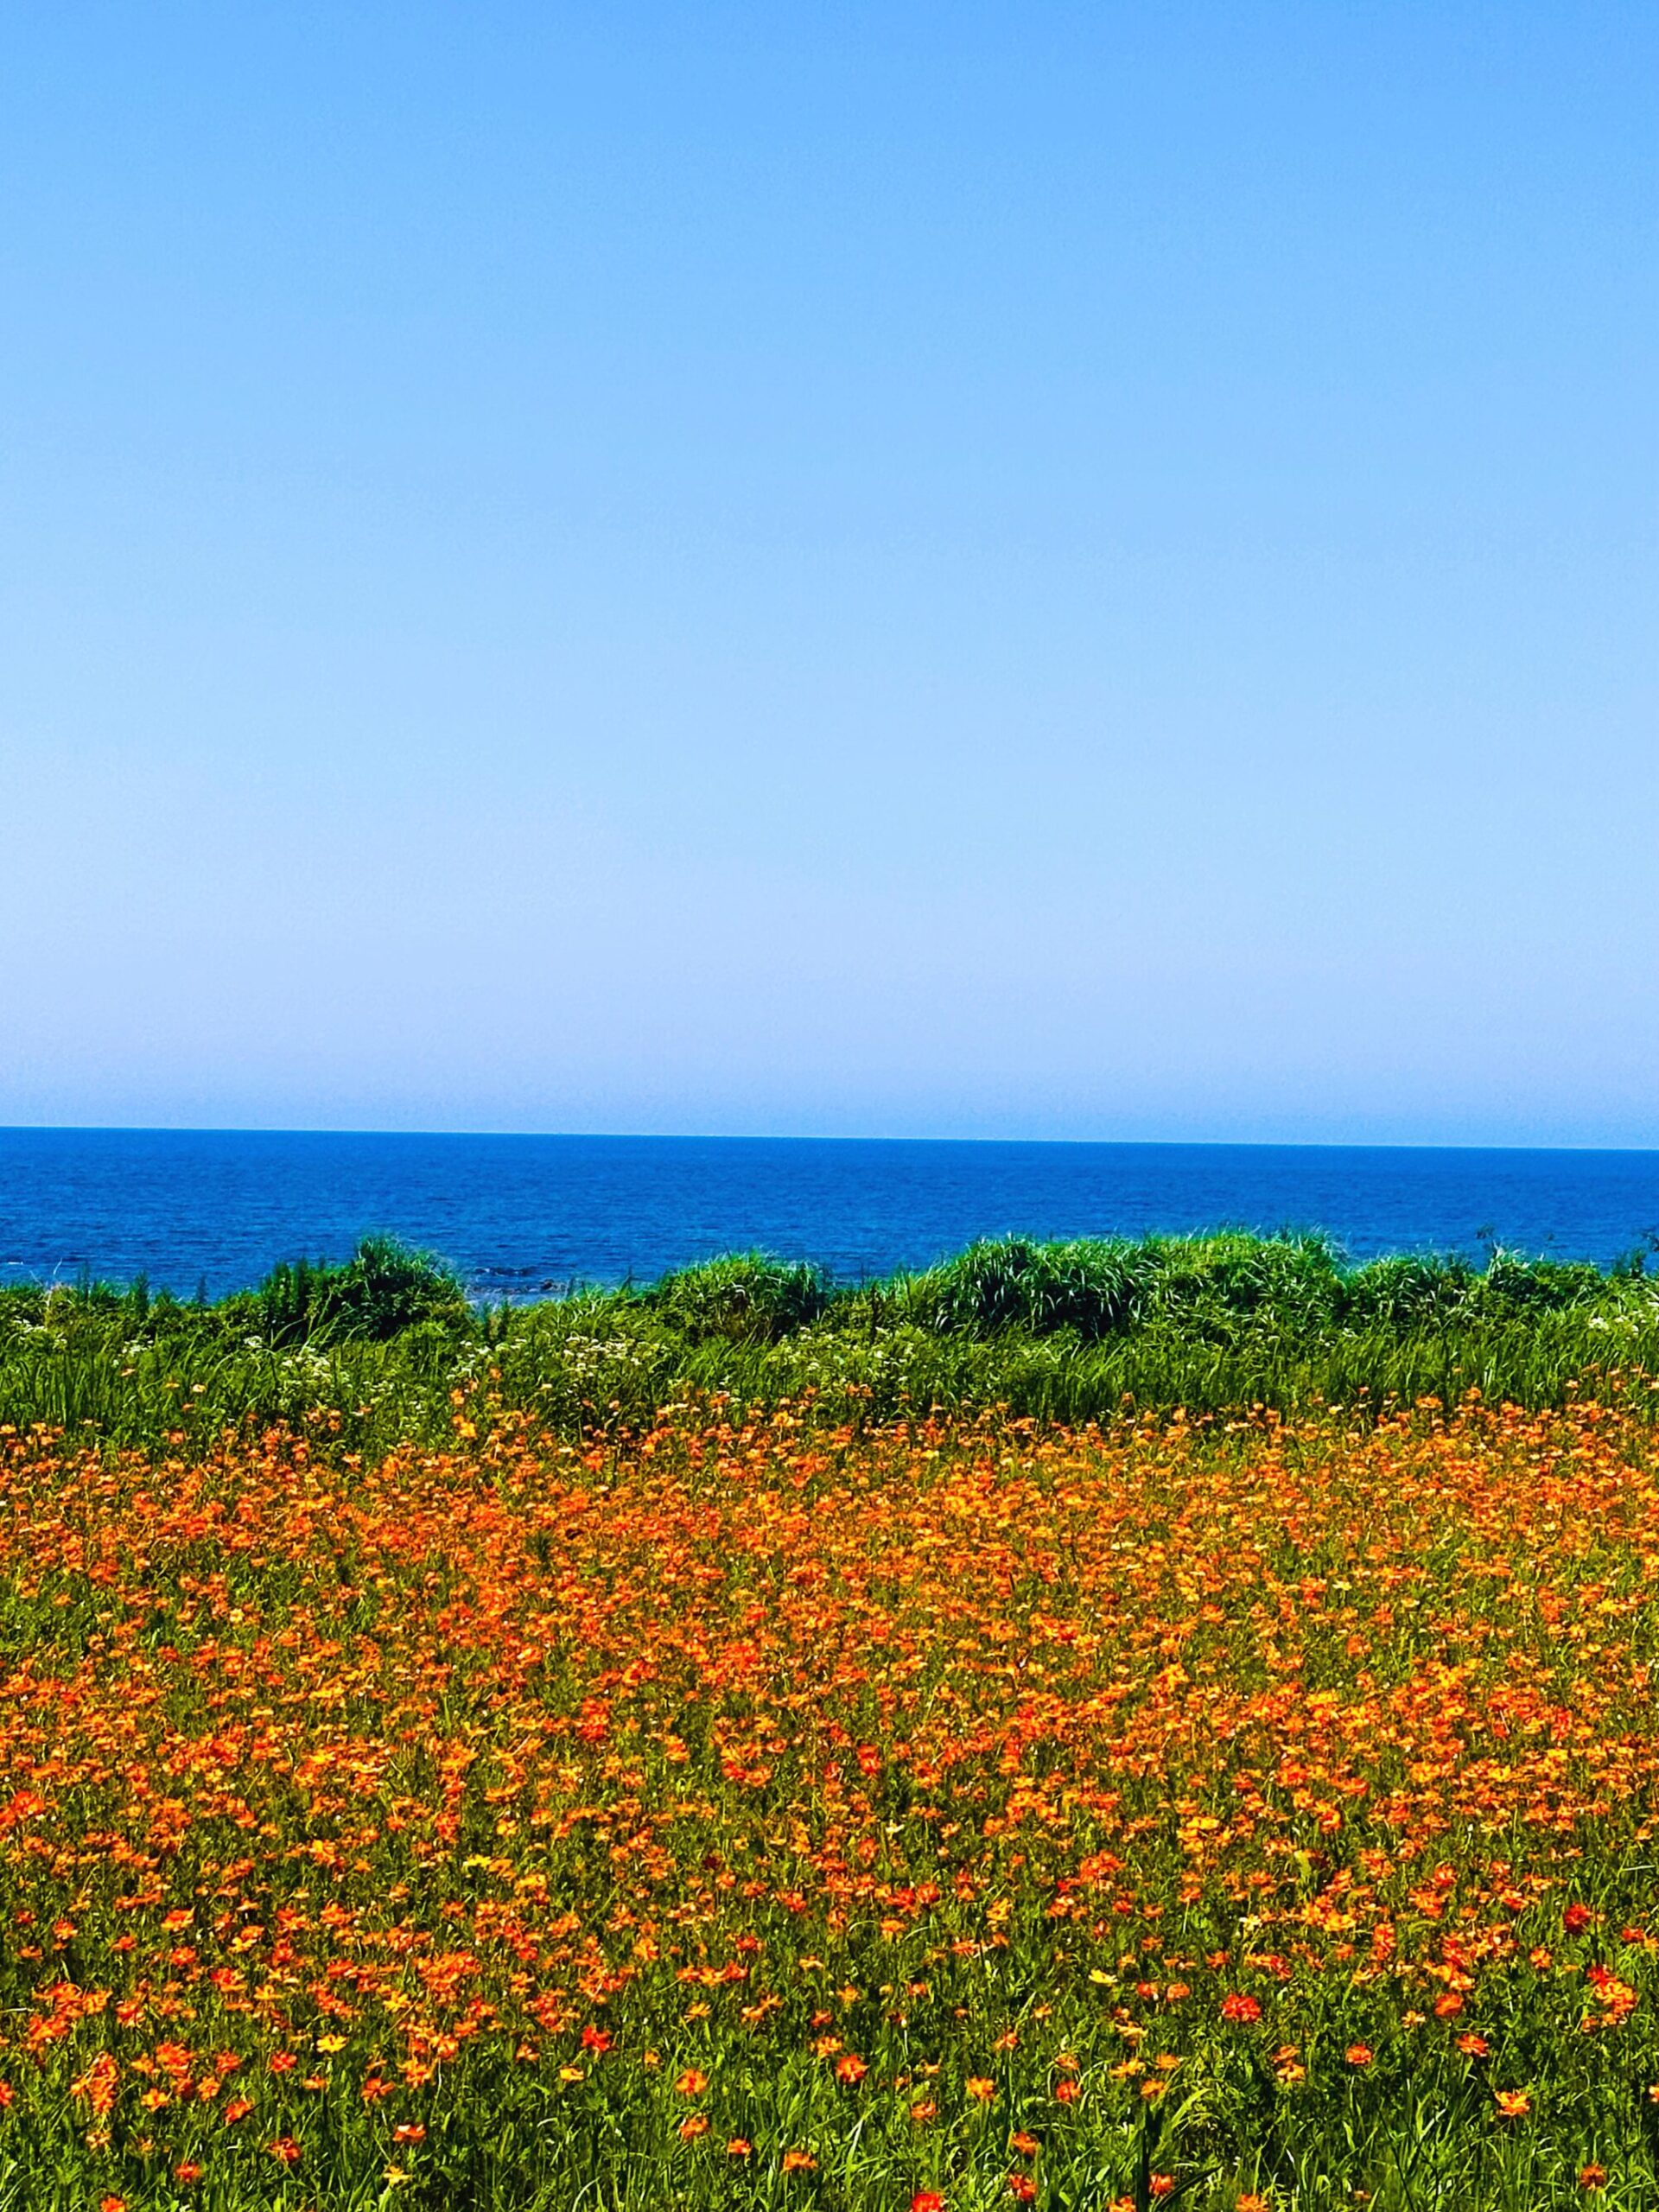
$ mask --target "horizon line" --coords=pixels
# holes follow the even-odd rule
[[[345,1137],[416,1141],[847,1145],[861,1144],[1191,1150],[1364,1151],[1653,1154],[1659,1146],[1628,1143],[1411,1139],[1374,1140],[1295,1138],[944,1135],[867,1132],[851,1133],[406,1128],[317,1125],[72,1122],[0,1122],[0,1135],[111,1135],[201,1137]]]

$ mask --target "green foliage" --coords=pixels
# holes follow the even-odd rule
[[[780,1262],[760,1252],[726,1256],[671,1274],[645,1294],[643,1301],[664,1325],[678,1332],[690,1344],[715,1340],[740,1344],[772,1343],[818,1319],[830,1304],[830,1293],[820,1273],[809,1266]]]
[[[1228,1338],[1267,1319],[1281,1328],[1304,1331],[1329,1322],[1340,1300],[1340,1279],[1335,1252],[1326,1239],[1314,1236],[1263,1237],[1232,1232],[1202,1237],[1039,1243],[1021,1239],[981,1242],[910,1285],[907,1301],[912,1318],[932,1332],[990,1338],[1012,1330],[1039,1338],[1069,1330],[1085,1344],[1160,1325]]]
[[[1458,1258],[1402,1255],[1347,1268],[1325,1239],[1226,1233],[1192,1238],[986,1242],[918,1275],[834,1292],[813,1269],[749,1253],[682,1271],[646,1289],[589,1290],[531,1306],[473,1308],[452,1273],[386,1240],[367,1240],[346,1264],[279,1267],[258,1288],[209,1306],[95,1282],[0,1292],[0,1423],[87,1429],[112,1442],[192,1448],[231,1429],[305,1421],[339,1450],[374,1453],[404,1441],[441,1442],[452,1434],[453,1396],[530,1410],[549,1427],[570,1435],[635,1425],[684,1396],[722,1396],[746,1408],[808,1395],[827,1420],[855,1421],[999,1404],[1045,1421],[1109,1416],[1122,1402],[1200,1410],[1460,1398],[1471,1389],[1531,1406],[1558,1405],[1577,1392],[1658,1399],[1659,1281],[1494,1252],[1483,1269]]]
[[[1144,1274],[1135,1262],[1146,1248],[1123,1242],[1081,1241],[1045,1243],[1012,1238],[980,1242],[910,1285],[906,1302],[916,1324],[937,1333],[960,1333],[984,1338],[1014,1330],[1041,1336],[1068,1328],[1087,1342],[1119,1332],[1142,1315],[1145,1288]]]
[[[471,1313],[460,1280],[447,1265],[387,1236],[362,1238],[350,1261],[340,1265],[305,1261],[279,1264],[257,1290],[226,1303],[232,1316],[247,1315],[273,1346],[306,1343],[386,1342],[416,1325],[435,1323],[459,1327],[467,1324]]]

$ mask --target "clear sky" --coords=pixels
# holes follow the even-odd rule
[[[1659,13],[1649,0],[1205,0],[720,5],[23,0],[0,43],[0,1122],[1659,1144],[1659,718],[1655,694]]]

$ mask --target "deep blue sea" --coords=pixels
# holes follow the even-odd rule
[[[645,1279],[721,1251],[756,1248],[819,1262],[844,1281],[929,1262],[980,1236],[1020,1232],[1043,1236],[1192,1230],[1224,1224],[1325,1230],[1356,1258],[1400,1249],[1479,1250],[1487,1239],[1530,1253],[1610,1262],[1659,1229],[1659,1153],[1189,1145],[0,1129],[0,1281],[148,1278],[153,1287],[214,1295],[255,1281],[281,1258],[346,1255],[364,1231],[389,1230],[454,1262],[476,1294],[494,1298],[542,1295],[571,1283]]]

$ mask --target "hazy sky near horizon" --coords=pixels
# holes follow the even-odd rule
[[[808,5],[27,3],[6,11],[0,66],[0,1122],[1659,1144],[1659,747],[1656,667],[1659,10],[1613,0]]]

